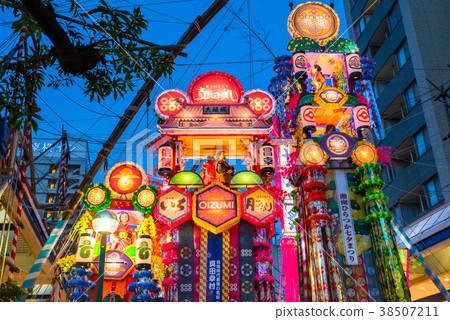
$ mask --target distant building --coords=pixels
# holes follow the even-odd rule
[[[49,222],[55,219],[54,209],[58,197],[59,169],[59,164],[61,157],[61,142],[50,148],[56,140],[34,138],[32,145],[34,158],[46,151],[34,164],[35,168],[36,196],[41,208],[41,216]],[[71,199],[89,168],[88,145],[85,140],[74,140],[69,138],[69,142],[70,158],[68,162],[68,179],[67,202]]]
[[[450,43],[447,38],[446,31],[450,30],[450,1],[433,0],[344,0],[347,22],[349,26],[350,37],[359,47],[361,56],[375,59],[374,82],[374,91],[386,131],[386,137],[382,140],[373,139],[377,147],[391,147],[393,163],[384,168],[382,173],[386,186],[384,192],[389,198],[388,207],[395,215],[396,221],[404,227],[405,231],[447,288],[450,288],[450,261],[448,257],[450,250],[450,218],[449,214],[450,192],[450,139],[444,140],[450,133],[448,110],[450,101],[445,95],[439,98],[441,91],[450,90]],[[442,297],[420,267],[411,276],[411,288],[413,300],[426,299],[430,301],[441,301]]]

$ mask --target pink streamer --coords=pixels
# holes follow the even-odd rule
[[[287,237],[280,240],[280,245],[282,252],[282,274],[284,275],[285,293],[285,302],[299,302],[300,298],[299,291],[299,282],[298,263],[298,259],[297,244],[294,238]]]

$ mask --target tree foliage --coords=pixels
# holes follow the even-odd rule
[[[17,285],[17,282],[10,279],[7,280],[7,281],[1,284],[0,285],[0,302],[12,302],[16,300],[20,300],[21,298],[27,294],[27,291],[23,288]]]
[[[101,0],[98,6],[87,12],[72,0],[68,19],[62,19],[57,15],[58,7],[53,0],[24,0],[20,1],[0,0],[1,12],[10,11],[16,19],[10,26],[14,33],[19,33],[22,27],[26,27],[27,50],[23,60],[9,59],[15,55],[14,50],[1,57],[0,72],[0,111],[7,107],[10,121],[18,128],[26,121],[31,121],[33,128],[37,129],[36,120],[41,120],[35,100],[36,95],[44,87],[60,88],[74,85],[77,80],[83,82],[84,94],[92,101],[101,101],[111,95],[116,99],[135,87],[135,79],[146,79],[151,71],[165,76],[173,71],[173,60],[170,54],[160,50],[158,46],[150,46],[144,47],[136,42],[149,27],[139,7],[128,10],[120,10],[109,5],[106,0]]]

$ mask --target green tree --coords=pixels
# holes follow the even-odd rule
[[[26,27],[26,36],[28,47],[28,53],[21,62],[10,58],[14,56],[14,50],[0,58],[0,111],[7,107],[10,121],[18,128],[26,121],[31,121],[33,128],[37,130],[36,119],[41,120],[38,114],[39,110],[35,102],[35,96],[44,86],[56,88],[74,85],[75,80],[82,80],[84,92],[91,100],[101,101],[112,94],[115,100],[135,87],[135,79],[146,79],[151,71],[165,76],[173,71],[173,60],[169,52],[175,48],[161,47],[139,39],[143,32],[148,29],[148,25],[139,7],[128,10],[121,10],[108,5],[106,0],[101,0],[98,6],[87,12],[75,1],[71,0],[70,17],[62,16],[56,13],[58,6],[53,0],[0,0],[0,9],[4,12],[10,12],[17,19],[10,25],[14,33],[19,33],[22,27]],[[51,45],[45,44],[49,42],[39,40],[51,40]],[[146,46],[138,45],[143,43],[149,44]]]
[[[21,299],[21,298],[27,294],[27,291],[17,284],[17,282],[10,279],[0,285],[0,302],[10,302]]]

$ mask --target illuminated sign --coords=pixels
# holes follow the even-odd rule
[[[221,72],[209,72],[198,77],[193,81],[188,90],[188,93],[192,103],[217,104],[235,104],[242,103],[243,89],[240,83],[231,75]]]
[[[226,230],[240,221],[240,207],[238,206],[240,198],[239,193],[231,190],[220,184],[212,184],[207,187],[199,191],[194,194],[194,208],[193,219],[196,224],[216,234]]]
[[[144,184],[146,179],[146,175],[144,171],[141,167],[136,164],[129,162],[125,162],[117,164],[110,169],[105,180],[105,185],[111,189],[112,193],[113,199],[120,200],[131,200],[132,195],[134,191]]]
[[[356,243],[356,235],[353,220],[353,216],[351,208],[351,202],[348,191],[348,187],[347,178],[345,170],[338,169],[334,171],[335,174],[336,190],[338,198],[337,200],[339,207],[341,228],[345,250],[345,257],[347,265],[358,265],[358,253]]]
[[[339,132],[333,132],[324,136],[319,142],[320,145],[330,157],[331,159],[335,158],[336,159],[345,159],[349,157],[355,145],[355,141],[349,136],[343,133]]]
[[[378,155],[377,151],[373,145],[369,143],[364,141],[359,141],[356,145],[351,155],[352,159],[355,164],[359,166],[365,164],[363,163],[376,162],[378,161]]]
[[[338,109],[342,107],[348,99],[348,97],[346,93],[340,89],[331,87],[324,87],[317,92],[314,96],[314,101],[321,107],[327,109]]]
[[[192,215],[190,209],[192,205],[192,199],[190,194],[177,187],[172,187],[167,191],[160,196],[159,197],[157,207],[154,214],[156,219],[161,222],[172,227],[175,227],[186,221],[190,219]]]
[[[242,218],[257,226],[261,226],[271,221],[275,218],[275,198],[273,193],[267,189],[263,188],[257,186],[253,188],[242,193]]]
[[[274,97],[268,92],[258,89],[252,90],[245,93],[245,98],[253,112],[257,115],[262,119],[266,119],[274,115],[276,110],[276,101]]]
[[[315,165],[313,164],[321,165],[325,164],[325,163],[328,158],[327,154],[325,154],[324,150],[312,140],[310,140],[303,144],[302,148],[300,150],[299,155],[300,159],[304,165]]]
[[[330,40],[336,37],[338,33],[340,25],[339,19],[334,10],[330,6],[316,2],[309,2],[298,5],[291,13],[288,19],[288,33],[294,38],[304,37],[316,40],[321,45],[325,45]]]
[[[107,280],[122,280],[130,272],[134,265],[133,261],[124,253],[120,251],[115,250],[111,250],[106,252],[105,261],[105,267],[104,278]],[[97,256],[94,260],[93,264],[97,273],[98,271],[100,256]]]
[[[173,89],[171,90],[167,90],[161,93],[157,98],[155,102],[154,107],[155,112],[160,118],[164,119],[168,119],[172,115],[176,113],[181,110],[184,102],[187,102],[188,98],[184,92],[177,90]]]

